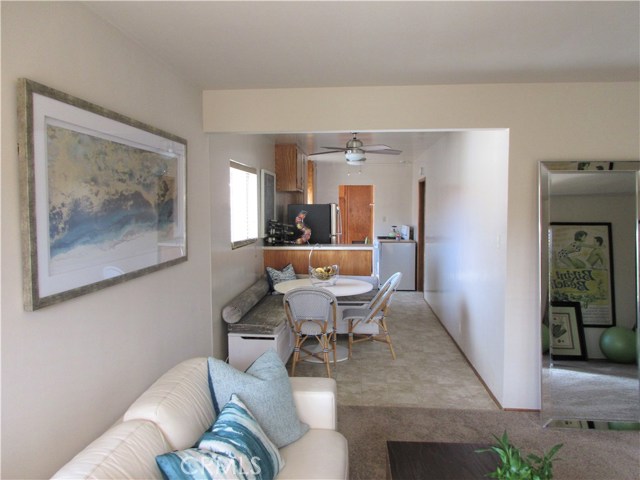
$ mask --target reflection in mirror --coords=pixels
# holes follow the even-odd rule
[[[542,418],[545,425],[556,427],[623,430],[640,429],[640,379],[638,367],[638,249],[639,201],[638,190],[640,161],[616,162],[541,162],[539,182],[540,232],[540,262],[543,359],[542,386]]]

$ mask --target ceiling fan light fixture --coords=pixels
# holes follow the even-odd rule
[[[362,166],[365,162],[366,159],[363,158],[363,159],[355,161],[353,161],[347,160],[347,165],[352,166]]]
[[[353,165],[357,165],[361,164],[366,160],[364,151],[357,149],[353,149],[345,151],[345,156],[348,164]]]

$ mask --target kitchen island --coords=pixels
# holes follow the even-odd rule
[[[290,262],[297,274],[308,274],[309,256],[312,249],[311,266],[315,267],[335,264],[339,266],[339,274],[354,276],[371,276],[373,272],[373,245],[369,244],[323,244],[315,246],[310,245],[263,246],[264,267],[271,267],[280,270]]]

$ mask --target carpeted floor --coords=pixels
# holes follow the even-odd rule
[[[467,408],[497,410],[497,406],[419,292],[399,292],[394,295],[388,318],[388,325],[397,357],[394,361],[386,344],[375,342],[366,342],[355,345],[352,359],[340,362],[332,370],[332,376],[338,383],[338,405],[367,405],[406,406],[440,408]],[[300,362],[296,370],[296,376],[326,376],[324,364]],[[341,334],[337,344],[346,346],[346,336]]]
[[[337,364],[331,373],[338,383],[338,428],[349,440],[350,480],[386,480],[386,440],[492,443],[492,434],[500,435],[506,430],[514,443],[525,452],[538,454],[558,443],[565,443],[555,464],[555,479],[577,479],[620,480],[640,478],[640,432],[623,432],[546,428],[539,413],[505,412],[499,409],[422,297],[420,292],[396,292],[389,316],[389,326],[397,356],[394,362],[385,344],[365,343],[356,345],[352,359]],[[326,376],[323,365],[303,362],[296,371],[296,376]],[[339,340],[344,346],[345,338]]]
[[[543,371],[544,417],[561,419],[566,418],[575,418],[595,420],[605,419],[623,421],[637,421],[640,417],[640,401],[638,379],[638,367],[634,364],[616,364],[604,361],[555,361],[552,369],[548,367],[548,359],[544,358]]]
[[[624,432],[541,428],[538,413],[510,412],[481,410],[437,409],[406,407],[380,407],[338,406],[338,428],[349,441],[350,480],[384,480],[386,476],[386,440],[419,441],[493,443],[492,434],[499,435],[506,431],[514,444],[525,453],[540,454],[559,442],[563,445],[554,464],[554,478],[558,480],[568,479],[583,480],[628,480],[638,479],[640,474],[640,432]]]

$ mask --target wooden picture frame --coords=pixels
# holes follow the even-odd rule
[[[260,220],[260,224],[259,235],[261,239],[268,235],[268,224],[270,220],[277,221],[276,202],[276,174],[270,171],[261,168],[260,191],[261,191]]]
[[[552,222],[550,226],[549,245],[549,264],[550,280],[549,291],[550,301],[580,302],[584,327],[608,327],[616,325],[615,306],[613,260],[611,223]]]
[[[581,306],[579,302],[551,302],[549,322],[550,342],[550,353],[553,360],[587,360],[587,355],[586,346],[581,313]]]
[[[582,161],[577,163],[577,170],[585,171],[602,170],[613,170],[613,162],[603,161]]]
[[[18,89],[19,151],[21,194],[21,223],[23,239],[23,283],[25,310],[34,310],[98,290],[183,262],[187,260],[186,225],[186,140],[78,98],[27,79],[20,79]]]

